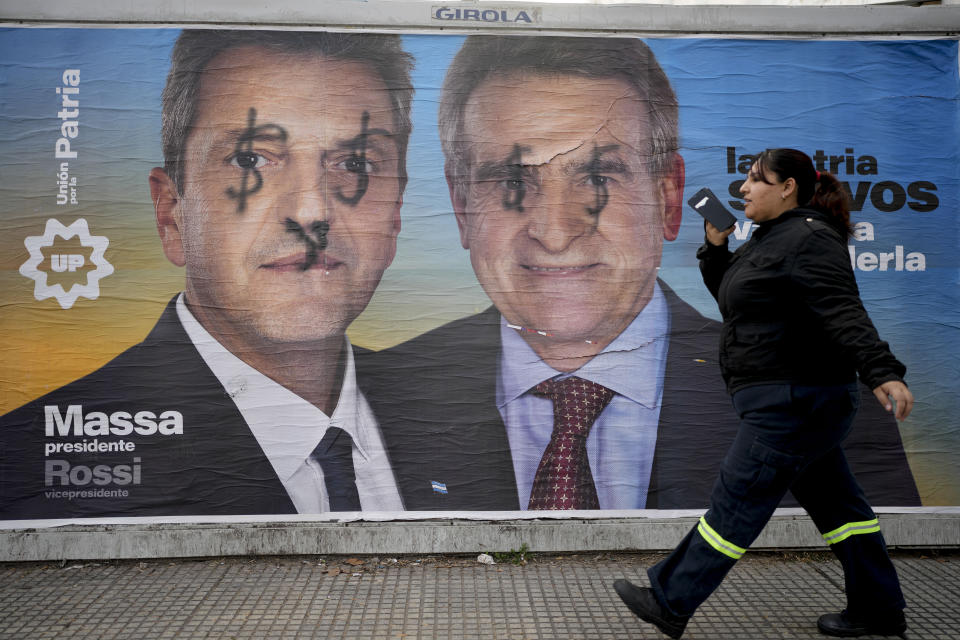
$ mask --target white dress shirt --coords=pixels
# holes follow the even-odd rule
[[[601,509],[645,509],[656,441],[669,339],[669,311],[662,290],[656,284],[652,298],[626,329],[600,353],[575,372],[564,374],[547,365],[501,316],[501,350],[497,388],[497,405],[506,427],[513,460],[521,509],[527,508],[535,474],[553,431],[553,409],[551,400],[529,392],[532,387],[547,379],[575,376],[595,382],[616,392],[613,399],[596,420],[587,439],[588,458]]]
[[[352,454],[361,509],[365,511],[399,511],[403,508],[392,469],[389,463],[378,424],[366,400],[356,384],[353,350],[345,335],[347,359],[342,387],[333,415],[329,417],[309,402],[259,372],[231,353],[204,329],[188,309],[182,292],[177,301],[177,312],[184,329],[203,359],[231,397],[260,445],[299,513],[303,514],[329,512],[329,503],[321,466],[310,458],[310,454],[323,437],[328,427],[339,427],[348,433],[354,442]]]

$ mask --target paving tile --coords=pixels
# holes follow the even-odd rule
[[[175,638],[297,639],[302,638],[465,640],[567,640],[571,638],[626,639],[663,638],[650,626],[640,622],[621,605],[610,584],[621,576],[646,585],[645,571],[661,554],[531,555],[527,565],[478,565],[473,558],[453,557],[405,558],[389,565],[371,561],[354,568],[342,558],[235,558],[174,561],[0,564],[0,638],[134,638],[144,640]],[[748,554],[692,619],[684,639],[820,639],[814,623],[818,615],[844,607],[842,572],[830,554],[812,553]],[[909,606],[907,613],[911,639],[955,640],[960,637],[960,552],[896,552],[894,556]],[[333,576],[328,569],[341,566],[350,570]]]

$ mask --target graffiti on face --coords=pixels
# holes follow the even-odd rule
[[[285,218],[285,231],[294,235],[306,245],[305,258],[299,269],[305,272],[317,263],[320,253],[326,249],[328,244],[328,233],[330,226],[327,221],[316,221],[312,223],[306,229],[296,221],[290,218]]]
[[[346,170],[357,175],[357,182],[353,193],[349,195],[345,194],[339,186],[334,190],[334,196],[341,202],[352,207],[357,205],[366,193],[369,185],[369,169],[366,154],[368,146],[368,138],[372,135],[389,135],[389,132],[383,129],[369,129],[370,112],[364,111],[361,120],[361,130],[358,135],[344,143],[341,148],[351,153],[345,164]]]
[[[525,151],[530,151],[528,148],[514,143],[512,152],[507,158],[505,164],[507,170],[506,185],[502,203],[505,210],[513,210],[520,213],[524,211],[523,203],[526,193],[526,184],[524,180],[524,170],[522,160],[522,156]]]
[[[237,200],[237,213],[245,213],[248,197],[256,193],[262,188],[263,179],[259,169],[262,156],[254,151],[254,142],[261,138],[269,138],[285,142],[287,138],[287,131],[278,125],[268,124],[256,126],[256,109],[251,107],[248,112],[248,121],[246,129],[238,136],[234,152],[230,159],[242,170],[239,188],[227,187],[226,194],[229,198]]]
[[[604,169],[602,161],[602,157],[604,153],[617,149],[616,145],[612,145],[599,147],[595,145],[592,158],[590,162],[587,166],[588,179],[589,183],[594,189],[595,202],[593,207],[587,206],[587,212],[593,216],[597,216],[605,207],[608,202],[609,197],[608,188],[608,180],[607,176],[603,175]]]

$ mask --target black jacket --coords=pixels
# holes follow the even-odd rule
[[[800,207],[758,225],[751,238],[732,254],[726,247],[705,243],[697,252],[705,284],[717,300],[724,321],[721,334],[720,357],[721,370],[730,392],[759,383],[837,384],[852,382],[857,375],[872,389],[887,381],[901,380],[906,370],[878,335],[861,302],[844,238],[821,212]]]

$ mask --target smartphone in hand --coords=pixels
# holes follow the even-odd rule
[[[728,211],[717,197],[710,189],[705,187],[699,190],[693,197],[688,200],[688,204],[704,218],[720,231],[728,229],[734,225],[736,221],[736,217]]]

